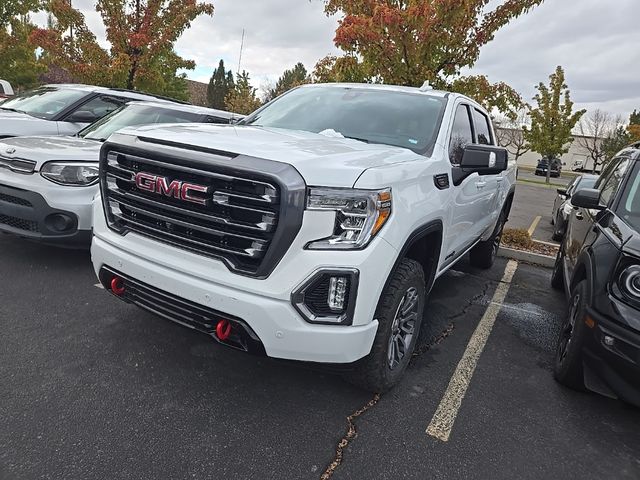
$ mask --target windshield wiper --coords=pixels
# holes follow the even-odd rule
[[[350,139],[362,142],[369,144],[370,142],[370,140],[362,138],[350,136],[347,136],[343,135],[344,138]]]
[[[8,107],[4,107],[0,105],[0,109],[1,109],[18,113],[26,113],[25,111],[13,108]]]

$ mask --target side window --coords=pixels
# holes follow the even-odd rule
[[[630,161],[626,158],[625,160],[619,161],[617,165],[605,182],[603,184],[601,188],[601,202],[606,205],[609,205],[612,199],[617,191],[623,180]]]
[[[97,96],[77,108],[76,111],[88,111],[94,114],[97,119],[101,118],[115,110],[124,104],[126,100],[118,98],[106,96]]]
[[[483,113],[477,109],[473,109],[474,120],[477,138],[477,143],[482,144],[489,145],[493,145],[494,143],[491,135],[491,131],[488,117]]]
[[[461,163],[464,147],[468,144],[473,143],[473,137],[470,119],[467,105],[459,105],[456,110],[449,146],[449,154],[450,162],[454,165],[458,165]]]

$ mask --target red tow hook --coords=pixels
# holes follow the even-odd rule
[[[220,341],[224,341],[228,340],[231,335],[232,327],[231,323],[227,320],[222,319],[218,322],[216,326],[216,336]]]
[[[111,280],[110,284],[110,288],[113,294],[117,295],[118,296],[123,296],[125,292],[125,287],[124,280],[118,276],[114,276]]]

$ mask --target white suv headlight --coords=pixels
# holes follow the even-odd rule
[[[392,200],[390,189],[376,190],[345,189],[317,187],[313,187],[308,190],[307,210],[327,210],[336,212],[334,232],[330,237],[311,242],[306,246],[310,249],[363,249],[381,229],[390,217]]]
[[[40,170],[41,176],[50,181],[58,184],[70,186],[86,186],[94,184],[98,181],[99,167],[97,162],[84,163],[80,162],[47,162]]]

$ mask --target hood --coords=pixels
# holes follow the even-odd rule
[[[33,136],[31,137],[18,137],[0,140],[0,155],[6,158],[16,158],[34,161],[37,163],[36,168],[38,171],[43,163],[54,160],[77,161],[99,161],[99,154],[102,143],[97,141],[87,140],[77,137],[65,136],[61,137],[57,136]]]
[[[300,131],[249,126],[195,125],[159,125],[123,129],[118,133],[145,137],[182,144],[231,152],[290,164],[298,170],[308,185],[351,187],[366,169],[425,158],[408,149],[378,144],[368,144],[360,141],[339,137]]]
[[[57,122],[34,117],[25,113],[8,111],[0,109],[0,137],[5,136],[40,135],[58,135],[58,129]]]

